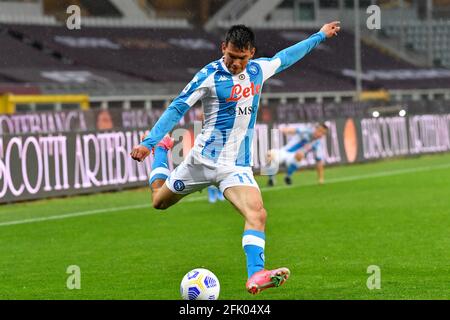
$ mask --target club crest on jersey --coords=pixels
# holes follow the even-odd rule
[[[257,85],[255,86],[254,82],[251,82],[251,86],[243,88],[240,84],[237,84],[233,86],[231,92],[230,97],[226,99],[226,102],[231,102],[229,101],[235,102],[239,101],[242,97],[247,98],[251,96],[254,96],[259,94],[261,89],[261,85]]]
[[[253,75],[257,75],[259,72],[258,67],[254,65],[251,65],[250,67],[249,65],[248,72]]]

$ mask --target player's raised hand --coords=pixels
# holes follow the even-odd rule
[[[132,158],[133,159],[137,161],[142,162],[146,157],[150,155],[150,150],[146,147],[141,145],[137,145],[135,146],[134,146],[132,151],[130,154]]]
[[[327,38],[330,38],[337,35],[340,30],[340,23],[339,21],[335,21],[324,25],[320,30],[321,31],[323,31],[326,35]]]

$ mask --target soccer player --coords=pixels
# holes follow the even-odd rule
[[[230,28],[221,47],[223,56],[202,68],[180,94],[168,107],[143,141],[132,149],[130,156],[135,160],[143,161],[154,148],[154,159],[149,181],[153,193],[152,200],[154,208],[163,210],[175,204],[187,195],[213,184],[218,185],[224,195],[244,217],[245,223],[242,241],[243,249],[246,255],[248,280],[245,287],[253,295],[265,289],[282,285],[289,277],[290,271],[285,267],[266,271],[264,258],[266,213],[259,187],[253,176],[251,159],[252,137],[263,84],[269,78],[293,65],[326,39],[337,35],[340,29],[339,22],[332,22],[324,25],[319,31],[308,38],[281,51],[273,57],[254,59],[255,51],[255,37],[251,29],[243,25],[237,25]],[[180,165],[170,172],[167,166],[167,152],[173,145],[173,141],[168,134],[179,121],[186,111],[200,99],[205,113],[202,132],[197,137],[193,148]]]
[[[274,161],[277,165],[286,164],[287,168],[287,173],[284,180],[287,185],[292,185],[291,175],[301,167],[301,161],[305,158],[308,153],[312,152],[315,157],[319,184],[324,184],[324,169],[323,148],[321,138],[327,134],[328,128],[325,123],[321,123],[314,128],[293,128],[295,127],[282,128],[280,131],[286,135],[292,136],[284,147],[278,150],[270,150],[267,157],[269,162]],[[274,175],[270,175],[268,182],[268,186],[274,186]]]
[[[224,201],[225,199],[223,193],[214,185],[210,185],[208,188],[208,200],[210,203],[214,203],[218,201]]]

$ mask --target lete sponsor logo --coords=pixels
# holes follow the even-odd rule
[[[240,100],[242,98],[247,98],[251,96],[254,96],[259,94],[261,90],[261,85],[257,85],[256,86],[254,82],[251,82],[251,84],[249,87],[245,87],[245,88],[239,84],[234,85],[232,88],[231,92],[230,97],[226,99],[226,102],[236,102]]]

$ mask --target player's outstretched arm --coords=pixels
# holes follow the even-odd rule
[[[167,133],[171,131],[176,124],[180,121],[185,112],[189,109],[189,105],[181,101],[177,98],[172,102],[159,119],[151,130],[142,141],[139,145],[135,146],[130,154],[133,159],[141,162],[150,154],[151,150]]]
[[[276,71],[276,73],[280,72],[288,68],[303,58],[307,54],[315,48],[322,42],[326,39],[336,36],[340,30],[340,21],[334,21],[323,26],[320,31],[312,35],[308,38],[296,44],[281,51],[275,55],[273,59],[280,59],[281,64]]]
[[[141,162],[149,155],[153,147],[169,132],[175,127],[189,108],[205,96],[208,91],[205,84],[207,78],[213,74],[214,68],[206,67],[197,73],[189,84],[185,88],[176,99],[174,99],[151,130],[149,134],[144,138],[140,144],[134,147],[130,155],[133,159]]]

